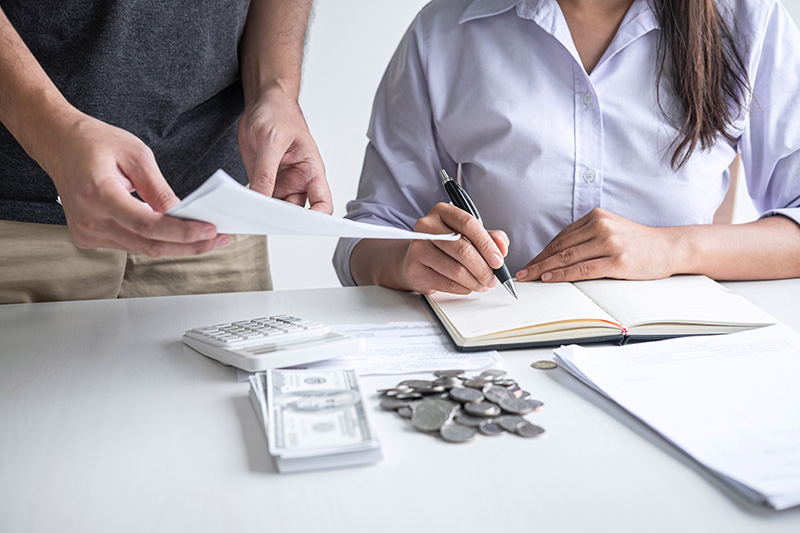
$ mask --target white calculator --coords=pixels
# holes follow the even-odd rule
[[[268,369],[296,366],[362,351],[365,345],[364,339],[353,335],[332,331],[329,326],[290,315],[276,315],[247,320],[195,328],[184,332],[183,342],[203,355],[246,371],[255,372]]]

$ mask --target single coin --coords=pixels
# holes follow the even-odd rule
[[[454,370],[442,370],[434,372],[434,375],[439,378],[447,378],[451,377],[456,378],[465,375],[465,370],[456,369]]]
[[[503,399],[499,402],[499,406],[504,410],[512,414],[523,415],[532,411],[532,409],[528,402],[514,397],[508,397]]]
[[[528,421],[524,421],[524,423],[517,426],[516,429],[516,433],[520,436],[524,437],[529,438],[537,437],[545,433],[545,430],[539,426],[532,424]]]
[[[490,420],[483,417],[477,417],[461,412],[454,418],[454,422],[461,425],[469,427],[477,427],[483,422]]]
[[[506,378],[502,378],[504,379],[497,379],[493,381],[494,384],[503,387],[510,389],[512,389],[517,386],[518,386],[515,380]]]
[[[413,408],[410,406],[405,406],[398,409],[397,410],[398,415],[399,415],[404,418],[408,419],[412,418],[413,414]]]
[[[400,400],[419,399],[423,397],[422,393],[416,392],[404,392],[400,393],[394,394],[394,398]]]
[[[416,379],[414,380],[405,380],[400,382],[396,387],[397,388],[405,387],[417,389],[418,388],[424,389],[433,387],[432,381],[426,380],[420,380]]]
[[[413,413],[411,420],[413,426],[420,431],[431,432],[440,431],[438,430],[451,419],[452,412],[448,407],[433,404],[438,400],[424,400],[414,406]]]
[[[395,398],[386,398],[380,401],[380,407],[385,410],[395,410],[399,409],[403,407],[411,406],[414,402],[414,400],[408,399],[404,400]]]
[[[526,390],[522,390],[520,396],[517,396],[521,399],[526,400],[530,398],[531,396],[531,394],[527,391]]]
[[[544,403],[540,401],[530,398],[526,399],[522,401],[526,401],[531,408],[532,411],[537,411],[543,408],[544,407]]]
[[[379,394],[392,395],[402,392],[409,391],[411,387],[405,386],[401,386],[396,387],[376,390]]]
[[[478,425],[478,430],[481,434],[489,436],[495,436],[504,434],[505,430],[496,422],[488,420],[486,420]]]
[[[434,387],[443,387],[446,391],[455,387],[461,386],[462,382],[463,381],[456,377],[441,377],[433,382]]]
[[[499,369],[488,369],[481,372],[480,376],[487,379],[493,379],[491,380],[502,378],[507,375],[506,371]]]
[[[509,397],[509,392],[506,388],[492,384],[489,384],[482,389],[484,395],[486,399],[498,405],[502,399]]]
[[[464,387],[451,388],[449,392],[451,400],[453,399],[463,403],[472,402],[479,402],[483,400],[484,396],[482,392],[474,388]]]
[[[546,360],[542,360],[531,363],[531,367],[542,370],[548,370],[557,368],[559,366],[554,361]]]
[[[465,404],[464,409],[469,415],[488,417],[501,415],[501,411],[500,407],[492,403],[486,402],[479,402],[477,403],[469,403]]]
[[[510,415],[506,415],[508,416],[503,416],[497,419],[497,423],[505,430],[509,432],[515,433],[518,426],[522,424],[528,422],[520,416]]]
[[[487,379],[472,379],[464,381],[464,386],[479,389],[483,389],[483,387],[492,383],[492,381]]]
[[[453,443],[459,443],[471,441],[477,434],[475,428],[465,426],[453,423],[449,423],[442,426],[439,431],[441,438],[446,441]]]

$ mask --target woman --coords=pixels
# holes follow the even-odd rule
[[[406,34],[390,64],[376,96],[358,199],[348,205],[348,218],[430,232],[459,232],[466,238],[454,243],[341,240],[334,259],[342,283],[375,284],[423,293],[484,291],[497,284],[491,269],[504,260],[518,280],[569,281],[594,278],[653,279],[680,273],[704,274],[717,279],[763,279],[800,276],[800,101],[800,34],[777,0],[460,0],[436,0],[422,10]],[[710,225],[728,187],[727,167],[741,151],[750,194],[763,216],[749,225]],[[480,210],[489,233],[463,212],[450,205],[436,174],[441,167],[453,176],[461,167],[464,184]]]

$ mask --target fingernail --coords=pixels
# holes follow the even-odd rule
[[[516,277],[519,280],[523,280],[527,278],[528,276],[528,269],[524,269],[517,272]]]
[[[552,273],[548,272],[547,272],[541,275],[542,282],[543,281],[550,281],[553,277]]]
[[[490,261],[489,263],[491,267],[496,269],[501,267],[503,263],[503,259],[501,255],[497,253],[495,253],[495,254],[491,256]]]
[[[227,235],[223,235],[219,237],[218,238],[214,248],[217,248],[222,247],[228,245],[230,242],[230,237]]]

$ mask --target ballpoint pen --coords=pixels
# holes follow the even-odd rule
[[[439,173],[444,187],[453,205],[469,213],[477,219],[479,223],[483,224],[481,217],[475,205],[465,190],[442,169]],[[517,300],[518,297],[513,280],[504,262],[499,268],[493,270],[497,278],[511,295]]]

